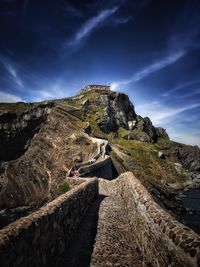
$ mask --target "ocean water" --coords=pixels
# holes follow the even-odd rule
[[[192,190],[194,191],[186,192],[182,192],[178,194],[178,197],[182,200],[184,205],[187,209],[191,209],[192,210],[188,212],[182,216],[183,222],[198,233],[200,234],[200,190]]]

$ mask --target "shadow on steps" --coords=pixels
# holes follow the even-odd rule
[[[98,220],[98,216],[100,205],[105,196],[100,195],[90,207],[89,207],[87,212],[83,219],[82,223],[81,223],[79,228],[75,235],[73,236],[71,241],[68,246],[67,251],[63,259],[63,264],[58,266],[60,267],[89,267],[90,265],[91,259],[91,255],[93,250],[93,246],[95,242],[95,238],[97,231]]]

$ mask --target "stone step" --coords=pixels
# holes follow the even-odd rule
[[[97,229],[97,233],[91,259],[90,267],[104,267],[108,266],[119,267],[137,267],[144,266],[138,252],[134,247],[134,243],[131,236],[129,226],[127,219],[127,215],[125,213],[123,203],[121,198],[117,196],[115,197],[108,196],[103,199],[100,205],[99,214],[98,224]]]

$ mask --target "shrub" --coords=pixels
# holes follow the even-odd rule
[[[65,180],[64,180],[61,185],[61,192],[64,193],[70,190],[70,187],[67,181]]]

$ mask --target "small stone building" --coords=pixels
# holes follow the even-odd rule
[[[92,90],[111,90],[110,84],[109,86],[105,85],[101,85],[93,84],[92,85],[88,85],[84,88],[86,89],[89,90],[87,89]]]

